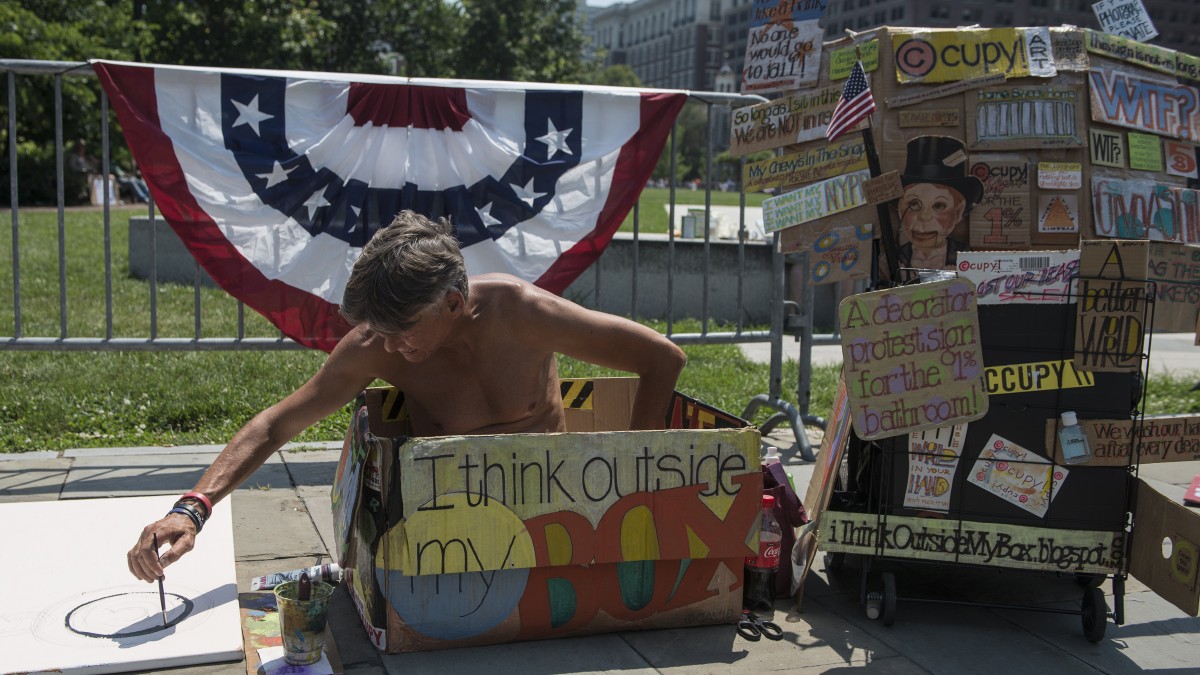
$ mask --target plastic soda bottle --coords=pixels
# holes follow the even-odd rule
[[[773,513],[775,498],[771,495],[763,495],[758,555],[745,558],[745,577],[743,589],[743,607],[752,610],[760,609],[769,610],[773,608],[775,593],[775,578],[780,563],[781,551],[782,530]]]

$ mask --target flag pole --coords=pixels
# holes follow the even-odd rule
[[[897,285],[899,281],[899,256],[895,230],[892,226],[889,207],[887,201],[876,204],[878,218],[881,230],[880,235],[882,243],[891,285]],[[870,173],[873,178],[881,175],[880,163],[873,139],[871,120],[868,116],[866,128],[861,131]],[[878,288],[878,265],[874,264],[872,268],[872,288]]]

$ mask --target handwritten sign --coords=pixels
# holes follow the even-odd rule
[[[1138,431],[1139,463],[1156,463],[1200,460],[1200,416],[1192,414],[1145,416]],[[1080,424],[1092,450],[1092,459],[1086,464],[1090,466],[1127,466],[1131,464],[1131,453],[1134,436],[1134,423],[1127,419],[1079,419]],[[1053,448],[1056,461],[1061,461],[1061,448],[1057,442],[1057,431],[1056,420],[1047,420],[1045,439],[1047,448]]]
[[[867,202],[873,205],[892,201],[900,198],[903,194],[903,187],[899,171],[891,171],[882,175],[874,177],[865,182],[863,187]]]
[[[893,52],[895,57],[897,81],[901,83],[933,83],[957,81],[999,73],[1007,78],[1031,77],[1053,77],[1056,73],[1049,31],[1044,28],[1009,28],[913,32],[897,31],[893,33]]]
[[[908,476],[903,503],[905,507],[912,508],[948,511],[954,478],[963,449],[966,425],[960,424],[929,430],[914,432],[909,434]]]
[[[1056,69],[1061,72],[1085,72],[1089,69],[1090,63],[1087,50],[1085,46],[1085,35],[1084,30],[1073,26],[1060,26],[1058,27],[1050,27],[1051,44]]]
[[[812,221],[866,204],[861,185],[870,178],[870,170],[860,170],[805,186],[797,190],[766,199],[762,202],[764,230],[770,232]]]
[[[1065,304],[1073,301],[1071,294],[1071,283],[1078,275],[1079,257],[1078,250],[1032,251],[1022,253],[983,251],[959,251],[956,268],[960,278],[964,278],[975,284],[978,305],[1013,304]]]
[[[1191,332],[1200,312],[1200,245],[1190,245],[1171,242],[1151,242],[1149,256],[1149,279],[1156,282],[1152,289],[1155,306],[1153,317],[1153,330],[1163,332]]]
[[[1028,248],[1031,240],[1032,205],[1030,201],[1030,167],[1025,157],[1010,155],[977,155],[970,167],[970,174],[980,180],[984,188],[982,197],[969,213],[970,241],[972,246],[986,250]]]
[[[1099,122],[1136,129],[1159,135],[1189,140],[1200,140],[1200,90],[1186,85],[1143,79],[1130,74],[1105,68],[1097,68],[1089,71],[1089,76],[1092,119]]]
[[[1043,193],[1038,196],[1038,233],[1078,233],[1080,229],[1079,222],[1079,207],[1077,194],[1047,194]]]
[[[737,109],[733,112],[732,119],[730,156],[739,156],[762,150],[823,138],[833,111],[841,97],[842,85],[836,85],[806,92],[796,92],[783,98]]]
[[[1123,532],[1056,529],[1053,537],[1047,536],[1047,528],[954,519],[938,519],[890,514],[882,520],[877,514],[826,511],[822,518],[820,546],[822,550],[856,554],[982,565],[1019,569],[1106,574],[1118,571],[1126,558]]]
[[[1003,74],[995,73],[935,87],[927,88],[912,93],[899,95],[887,98],[886,102],[889,108],[898,108],[916,104],[924,101],[942,98],[961,93],[976,88],[1002,83],[1006,79]]]
[[[769,23],[749,30],[742,81],[742,93],[761,93],[797,89],[817,82],[821,57],[823,30],[816,20],[795,22],[789,20]]]
[[[1039,189],[1060,190],[1079,190],[1082,186],[1082,165],[1078,163],[1054,162],[1039,162],[1037,166],[1038,171],[1037,178],[1037,185]]]
[[[875,38],[860,45],[854,45],[837,49],[831,51],[829,61],[829,80],[834,81],[848,78],[856,62],[861,59],[863,63],[864,72],[872,72],[878,68],[879,60],[879,41]]]
[[[900,127],[905,128],[921,127],[958,126],[961,120],[961,115],[959,109],[931,109],[929,110],[901,110],[898,114],[898,122]]]
[[[1069,473],[1066,468],[1053,465],[1049,460],[994,433],[985,445],[967,477],[967,481],[1002,499],[1043,519]]]
[[[1172,50],[1140,42],[1121,36],[1084,28],[1086,32],[1086,51],[1121,60],[1164,73],[1175,75],[1178,69],[1177,53]]]
[[[1200,232],[1200,211],[1196,208],[1200,191],[1163,184],[1148,180],[1126,180],[1110,177],[1092,176],[1093,223],[1097,236],[1127,239],[1150,239],[1188,243],[1192,232]]]
[[[982,380],[983,368],[974,286],[965,280],[952,279],[854,295],[843,299],[838,309],[845,371],[854,428],[861,438],[868,440],[977,420],[987,412],[988,400]]]
[[[1129,165],[1131,169],[1159,172],[1163,172],[1163,158],[1160,137],[1148,134],[1128,132],[1129,154]]]
[[[1101,0],[1092,5],[1093,10],[1097,17],[1103,30],[1108,33],[1140,41],[1150,40],[1158,35],[1141,0]]]
[[[1092,372],[1136,372],[1140,370],[1146,324],[1147,286],[1144,281],[1148,270],[1148,241],[1103,241],[1087,240],[1081,242],[1074,364],[1079,367]]]
[[[1124,138],[1124,133],[1094,127],[1089,130],[1089,138],[1090,160],[1092,164],[1120,168],[1124,168],[1126,153]]]
[[[968,92],[965,104],[974,123],[967,125],[967,145],[973,149],[1070,148],[1084,147],[1085,118],[1081,92],[1071,87],[994,87]]]
[[[1178,142],[1168,139],[1163,139],[1166,165],[1166,172],[1171,175],[1197,179],[1197,158],[1196,149],[1192,144]]]
[[[789,186],[807,183],[867,168],[867,161],[864,142],[861,137],[852,136],[836,143],[806,148],[798,152],[744,165],[743,173],[743,190],[747,192],[761,191],[772,187]]]
[[[784,233],[796,233],[794,237],[785,238],[781,243],[782,252],[806,252],[809,256],[809,282],[815,285],[834,283],[839,281],[868,278],[870,271],[871,249],[873,235],[873,224],[806,228],[792,228]]]

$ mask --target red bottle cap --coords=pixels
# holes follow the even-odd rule
[[[773,508],[775,503],[775,498],[773,495],[765,494],[763,496],[762,504],[763,508]]]

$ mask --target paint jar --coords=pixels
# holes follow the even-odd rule
[[[298,600],[300,581],[290,581],[275,587],[275,591],[285,661],[292,665],[310,665],[320,660],[324,642],[329,599],[335,587],[330,584],[318,581],[312,582],[310,597],[305,601]]]

